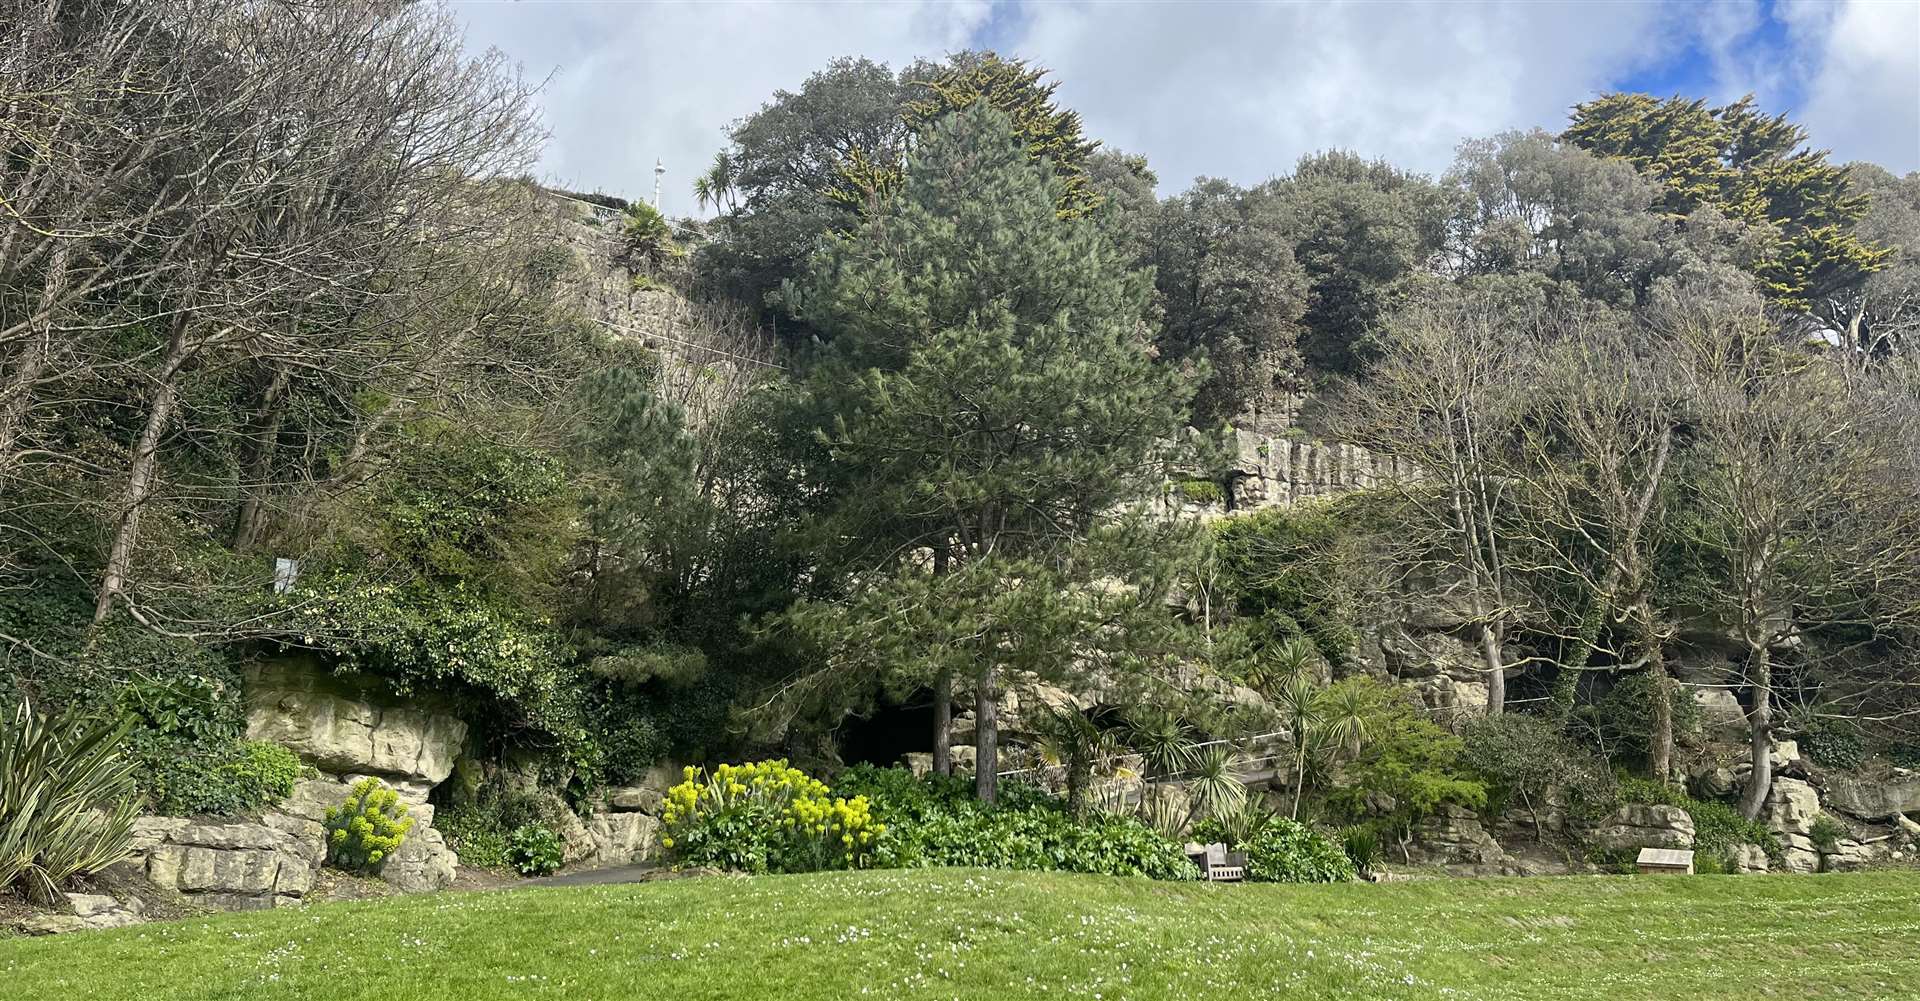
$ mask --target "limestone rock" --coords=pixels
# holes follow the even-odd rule
[[[277,742],[320,770],[342,774],[370,774],[385,777],[408,798],[424,803],[425,791],[448,777],[467,730],[465,723],[449,715],[410,706],[391,705],[366,691],[353,689],[323,670],[294,661],[256,670],[249,679],[247,729],[249,738]]]
[[[459,858],[438,830],[417,825],[408,834],[399,848],[382,865],[379,874],[381,879],[403,892],[412,893],[442,889],[453,882]]]
[[[1881,820],[1920,811],[1920,773],[1877,780],[1844,773],[1822,774],[1821,791],[1829,807],[1862,819]]]
[[[183,822],[167,831],[163,842],[146,847],[143,860],[147,879],[158,886],[191,895],[201,902],[228,909],[245,909],[255,906],[275,906],[274,897],[285,896],[296,901],[311,890],[315,866],[311,858],[311,846],[303,843],[299,837],[263,823],[207,823]]]
[[[1818,794],[1814,787],[1804,780],[1783,777],[1775,779],[1771,786],[1762,818],[1770,829],[1780,837],[1784,851],[1783,867],[1794,872],[1813,872],[1819,869],[1819,856],[1810,837],[1813,824],[1820,814],[1821,806]]]
[[[1728,742],[1742,741],[1747,732],[1745,712],[1733,690],[1725,687],[1709,686],[1692,689],[1693,698],[1698,710],[1701,727],[1710,738]]]
[[[1411,855],[1416,861],[1447,864],[1467,863],[1496,864],[1504,863],[1507,857],[1505,852],[1486,831],[1473,811],[1448,805],[1415,826]]]
[[[1649,847],[1676,849],[1690,849],[1694,846],[1695,826],[1687,811],[1676,807],[1663,805],[1627,804],[1618,808],[1588,833],[1586,840],[1591,846],[1608,851],[1631,851]]]
[[[1920,844],[1920,822],[1916,822],[1903,814],[1895,817],[1896,825],[1910,843]]]
[[[658,822],[653,816],[642,813],[603,813],[592,814],[585,824],[595,844],[594,860],[603,865],[625,865],[652,857]]]
[[[1770,861],[1764,849],[1757,845],[1741,844],[1734,848],[1732,854],[1732,868],[1735,873],[1744,874],[1767,873],[1770,867]]]

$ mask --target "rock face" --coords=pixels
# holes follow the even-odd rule
[[[1725,687],[1708,686],[1692,689],[1692,696],[1699,713],[1700,724],[1704,733],[1712,739],[1733,743],[1743,740],[1747,732],[1745,712],[1733,690]]]
[[[1505,852],[1489,834],[1472,811],[1454,806],[1445,806],[1433,815],[1423,820],[1415,827],[1411,857],[1418,862],[1449,864],[1489,864],[1503,862],[1507,857]]]
[[[1883,820],[1914,812],[1920,812],[1920,773],[1909,773],[1878,780],[1842,773],[1822,775],[1822,789],[1828,806],[1856,817],[1869,820]]]
[[[404,892],[420,892],[443,888],[452,882],[459,859],[439,831],[431,827],[435,809],[428,803],[410,800],[407,788],[397,787],[415,822],[399,850],[381,867],[379,877]],[[351,782],[322,777],[297,782],[294,793],[263,818],[263,823],[294,835],[315,868],[325,859],[325,813],[345,801],[351,793]]]
[[[1807,781],[1791,778],[1777,778],[1772,783],[1762,816],[1769,829],[1779,836],[1784,850],[1783,867],[1792,872],[1813,872],[1819,869],[1819,856],[1810,837],[1813,824],[1820,814],[1821,806],[1817,791]]]
[[[149,881],[160,887],[177,890],[199,903],[231,910],[261,909],[299,903],[313,885],[315,846],[290,833],[259,822],[198,822],[182,818],[141,818],[134,826],[133,847]]]
[[[1755,874],[1769,872],[1770,861],[1764,849],[1757,845],[1743,844],[1735,847],[1732,854],[1732,870],[1738,874]]]
[[[598,812],[589,817],[585,825],[595,847],[593,858],[600,865],[626,865],[652,858],[654,852],[658,821],[651,815],[636,812],[624,813]]]
[[[1618,808],[1587,834],[1586,840],[1593,847],[1610,852],[1633,851],[1644,848],[1692,849],[1695,838],[1695,826],[1689,814],[1678,807],[1659,805],[1627,804]]]
[[[65,898],[72,912],[36,915],[19,921],[14,927],[28,935],[58,934],[74,931],[111,928],[139,924],[145,921],[145,907],[139,899],[119,900],[111,896],[95,894],[67,893]]]
[[[451,715],[414,708],[389,705],[310,664],[292,659],[252,670],[248,679],[248,738],[277,742],[322,771],[351,776],[378,775],[409,799],[424,802],[427,791],[449,776],[468,726]]]

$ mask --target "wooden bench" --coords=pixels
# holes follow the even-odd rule
[[[1204,845],[1189,842],[1185,848],[1185,853],[1201,871],[1205,880],[1219,882],[1232,882],[1245,880],[1246,856],[1244,852],[1230,852],[1224,843],[1215,843]]]

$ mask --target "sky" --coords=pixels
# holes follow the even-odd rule
[[[838,2],[570,2],[566,0],[455,0],[470,51],[498,48],[542,86],[541,105],[550,137],[539,170],[552,185],[648,198],[656,157],[665,167],[661,207],[670,215],[697,215],[690,182],[726,143],[725,128],[840,55],[860,55],[899,69],[916,58],[981,47],[1028,58],[1054,72],[1060,102],[1082,113],[1090,137],[1150,160],[1164,196],[1183,190],[1199,175],[1249,184],[1287,173],[1302,154],[1343,148],[1437,175],[1446,170],[1460,141],[1511,129],[1563,127],[1570,106],[1606,91],[1629,90],[1729,102],[1751,92],[1764,111],[1786,111],[1840,161],[1871,160],[1899,173],[1920,170],[1920,0],[1643,0],[1311,3],[974,0],[842,0]]]

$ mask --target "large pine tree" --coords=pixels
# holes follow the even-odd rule
[[[1192,387],[1151,357],[1144,315],[1150,290],[1148,274],[1128,268],[1092,220],[1058,213],[1064,184],[1046,160],[1034,160],[1007,115],[983,101],[935,121],[907,164],[899,191],[855,232],[834,239],[817,254],[796,297],[804,316],[831,340],[806,377],[806,390],[833,461],[817,474],[837,499],[838,534],[867,542],[884,559],[931,548],[936,572],[993,563],[1062,566],[1101,516],[1159,478],[1156,454],[1182,420]],[[997,736],[991,717],[1001,674],[1014,666],[987,646],[974,666],[980,791],[991,798]],[[949,676],[934,679],[938,700]]]

